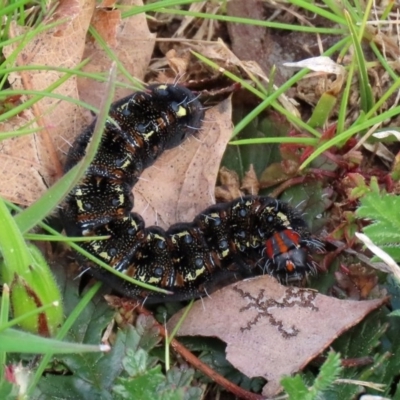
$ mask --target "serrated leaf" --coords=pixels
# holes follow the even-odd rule
[[[393,258],[394,260],[399,261],[400,259],[400,244],[395,247],[390,247],[393,245],[381,245],[381,248]]]
[[[363,197],[360,202],[360,206],[357,211],[357,216],[363,218],[373,221],[370,225],[364,228],[364,232],[375,244],[379,245],[396,260],[400,260],[400,248],[398,247],[400,242],[400,214],[394,210],[400,209],[400,197],[389,194],[381,194],[374,192],[370,192]]]
[[[181,387],[189,385],[192,380],[194,375],[194,371],[193,369],[181,370],[177,368],[173,368],[168,371],[167,376],[167,384],[172,385],[176,387]]]
[[[335,380],[339,375],[342,369],[341,364],[340,356],[338,353],[330,352],[325,362],[321,367],[320,371],[306,399],[312,400],[316,399],[323,395],[323,392],[327,390],[331,386],[332,386]]]
[[[356,368],[344,368],[341,374],[341,378],[388,384],[394,375],[393,371],[385,377],[386,372],[389,364],[386,358],[381,359],[379,353],[382,340],[387,341],[386,337],[388,327],[385,316],[387,312],[383,309],[369,316],[363,323],[352,329],[347,333],[335,341],[332,346],[335,351],[340,351],[344,359],[362,359],[366,357],[371,357],[371,361],[367,365]],[[358,394],[363,392],[362,386],[353,385],[334,385],[325,392],[326,399],[337,400],[355,398]],[[396,345],[391,346],[396,353]],[[398,367],[398,365],[393,364],[393,366]]]
[[[164,377],[161,371],[161,366],[159,365],[149,370],[141,371],[141,375],[136,375],[129,378],[120,378],[116,381],[120,382],[112,388],[114,392],[123,399],[147,400],[149,399],[160,398],[157,389],[157,385],[164,381]]]
[[[203,392],[201,388],[197,387],[189,386],[193,379],[195,371],[192,369],[186,369],[188,370],[180,369],[175,367],[169,370],[166,375],[166,382],[159,385],[159,390],[167,390],[167,389],[172,391],[178,388],[184,393],[183,400],[198,400],[202,399]]]
[[[126,357],[122,361],[125,371],[131,376],[142,374],[146,372],[148,357],[148,353],[142,349],[138,349],[134,352],[130,349],[128,349]]]
[[[360,206],[357,211],[358,216],[361,217],[373,220],[377,220],[377,222],[384,221],[398,228],[400,227],[400,214],[393,212],[399,209],[400,205],[400,197],[390,194],[381,194],[374,192],[370,192],[363,197],[360,202]]]
[[[130,376],[118,378],[117,383],[113,388],[113,392],[116,392],[117,398],[126,399],[144,400],[156,398],[162,400],[180,400],[189,399],[196,400],[201,398],[203,392],[198,388],[192,388],[188,386],[193,377],[194,370],[185,371],[181,371],[177,369],[169,370],[166,377],[161,372],[161,366],[149,367],[151,363],[147,352],[142,349],[138,349],[133,352],[130,348],[122,361],[125,368],[125,372]]]
[[[307,397],[308,389],[300,375],[297,375],[293,377],[286,377],[282,378],[280,383],[286,392],[289,396],[289,400],[303,400]]]

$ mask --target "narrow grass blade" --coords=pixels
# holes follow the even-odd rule
[[[7,352],[24,353],[47,354],[63,353],[64,354],[72,353],[93,352],[108,350],[110,348],[99,345],[88,345],[65,342],[53,339],[45,338],[11,328],[0,332],[0,351]]]
[[[369,82],[365,58],[361,48],[360,41],[358,36],[352,19],[351,18],[349,13],[345,10],[344,14],[346,18],[351,35],[357,61],[359,76],[360,85],[359,86],[360,91],[361,103],[362,110],[366,113],[373,107],[374,103],[373,95],[371,86]]]

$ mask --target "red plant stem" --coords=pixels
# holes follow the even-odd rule
[[[351,368],[364,366],[373,364],[374,360],[373,357],[367,356],[363,357],[355,358],[342,359],[341,362],[342,367],[347,368]],[[326,361],[326,357],[324,356],[319,356],[315,358],[313,362],[317,364],[321,365]]]
[[[363,357],[346,359],[341,360],[341,363],[344,368],[360,367],[362,366],[371,365],[375,362],[374,361],[373,357],[367,356]]]

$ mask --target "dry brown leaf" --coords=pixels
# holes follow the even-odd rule
[[[199,335],[217,337],[226,342],[227,359],[238,369],[250,378],[261,376],[269,381],[263,388],[263,396],[275,396],[281,389],[279,382],[283,375],[289,375],[297,372],[304,367],[327,347],[342,333],[362,320],[368,313],[384,304],[388,298],[366,301],[341,300],[322,295],[313,290],[282,286],[272,277],[265,275],[230,285],[212,294],[211,298],[204,298],[195,303],[179,329],[178,335],[183,336]],[[172,330],[182,315],[183,310],[171,318],[167,329]]]
[[[378,278],[374,269],[366,267],[359,263],[357,264],[351,264],[346,267],[342,267],[339,271],[335,272],[336,281],[338,286],[346,292],[348,298],[355,299],[365,299],[369,296],[371,292],[378,284]]]
[[[178,52],[174,49],[170,49],[166,54],[166,59],[168,63],[168,64],[174,72],[175,72],[176,76],[184,76],[188,69],[190,60],[190,54],[188,51],[182,54],[178,54]]]
[[[252,195],[257,195],[260,189],[260,184],[258,180],[256,172],[255,172],[253,164],[251,164],[248,171],[245,174],[245,175],[242,180],[242,184],[241,189],[245,190],[248,193]]]
[[[215,195],[218,200],[225,202],[231,201],[236,198],[243,196],[243,194],[240,190],[240,182],[238,174],[236,172],[225,167],[221,167],[219,173],[219,180],[221,184],[215,188]]]
[[[31,141],[26,138],[18,137],[0,141],[0,175],[2,184],[1,190],[1,194],[5,196],[10,200],[19,204],[29,204],[38,198],[42,193],[44,184],[43,179],[39,171],[41,170],[41,164],[37,148],[36,135],[32,135]],[[23,127],[28,124],[32,128],[38,128],[33,121],[34,117],[31,112],[25,111],[22,115],[14,117],[11,122],[7,122],[0,124],[0,132],[13,132]]]
[[[143,13],[127,18],[121,19],[121,9],[112,9],[109,0],[104,7],[97,7],[93,16],[92,22],[94,27],[106,43],[108,48],[116,57],[130,75],[140,80],[142,80],[150,61],[151,56],[153,52],[155,40],[155,35],[149,32],[145,13]],[[84,71],[92,73],[108,72],[111,66],[112,60],[97,41],[92,38],[88,38],[84,54],[84,58],[90,58],[90,62],[83,68]],[[104,96],[104,83],[85,78],[78,78],[78,86],[81,99],[94,106],[98,107]],[[124,0],[118,3],[123,9],[126,6],[143,6],[142,0]],[[120,87],[116,89],[116,99],[122,98],[132,93],[132,89]],[[119,71],[116,79],[120,82],[124,82],[129,84],[133,83]]]
[[[41,131],[31,135],[5,140],[0,149],[0,163],[3,167],[1,178],[9,181],[10,185],[2,185],[0,194],[11,201],[24,205],[28,205],[39,197],[54,180],[62,174],[61,161],[68,146],[65,139],[79,133],[86,120],[83,111],[72,103],[49,97],[45,97],[32,107],[32,112],[24,112],[25,123],[21,123],[21,117],[17,117],[0,126],[0,132],[16,130],[23,125],[33,128],[39,124]],[[67,19],[62,25],[62,29],[58,26],[35,36],[35,39],[19,51],[16,61],[17,66],[32,65],[54,66],[72,69],[81,61],[83,52],[86,33],[94,6],[94,0],[62,0],[50,22],[54,22]],[[43,90],[66,74],[60,71],[34,71],[14,72],[9,75],[9,81],[14,89]],[[73,98],[78,98],[75,76],[71,78],[53,92]],[[11,22],[10,37],[23,36],[29,31],[25,28]],[[20,43],[16,42],[3,48],[3,52],[6,57],[10,56]],[[4,165],[12,165],[12,170],[6,170]],[[28,183],[30,175],[36,178]]]
[[[135,211],[140,213],[145,220],[147,225],[158,225],[165,228],[176,222],[185,221],[190,221],[208,206],[215,203],[214,198],[214,189],[220,162],[227,143],[230,139],[232,130],[231,109],[231,100],[227,99],[206,112],[205,121],[201,131],[194,137],[189,138],[179,147],[165,152],[153,166],[145,170],[134,189],[135,203]]]
[[[71,103],[48,97],[43,99],[28,112],[0,126],[0,132],[15,131],[22,126],[34,128],[38,125],[41,129],[39,133],[3,141],[0,150],[1,179],[10,181],[8,185],[2,185],[1,195],[13,202],[24,205],[29,205],[39,197],[62,173],[62,164],[70,144],[88,123],[87,112]],[[87,30],[94,10],[94,0],[62,0],[48,22],[67,21],[36,36],[17,57],[16,65],[39,65],[63,67],[73,69],[84,57],[91,56],[91,61],[85,69],[90,72],[107,72],[110,66],[111,60],[106,54],[91,43],[84,53]],[[121,20],[119,10],[108,11],[100,8],[95,11],[94,22],[96,27],[125,68],[136,77],[142,78],[153,50],[154,36],[149,32],[144,14],[134,17]],[[104,83],[91,81],[88,83],[80,79],[78,83],[75,77],[71,78],[54,92],[73,98],[80,98],[97,107],[103,95]],[[43,90],[65,74],[52,71],[26,71],[22,73],[11,73],[9,79],[14,89],[22,89]],[[12,23],[10,30],[11,37],[23,36],[28,30]],[[19,43],[3,48],[4,56],[9,57]],[[117,98],[131,93],[130,89],[117,90]],[[130,1],[126,4],[140,5],[143,3]]]

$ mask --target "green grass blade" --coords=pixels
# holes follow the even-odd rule
[[[374,103],[373,95],[371,86],[369,82],[365,58],[360,44],[361,40],[357,34],[352,20],[346,9],[344,13],[346,18],[351,35],[353,45],[355,52],[359,74],[360,85],[359,85],[361,101],[361,106],[362,110],[366,113],[373,107]]]
[[[333,146],[339,145],[345,142],[350,138],[357,133],[362,131],[374,125],[399,114],[400,114],[400,105],[385,112],[378,116],[369,119],[363,118],[362,122],[356,121],[356,123],[351,127],[345,131],[338,135],[333,139],[323,144],[315,150],[311,156],[300,166],[300,169],[304,169],[308,165],[321,154]]]
[[[344,131],[347,112],[351,91],[352,84],[355,68],[355,60],[352,60],[347,76],[345,89],[344,89],[340,104],[337,124],[337,128],[336,130],[338,135]]]
[[[318,139],[301,137],[269,137],[265,138],[243,139],[229,142],[230,145],[243,145],[266,144],[271,144],[276,143],[280,144],[285,143],[300,144],[310,146],[316,146],[318,143]]]
[[[9,328],[9,329],[0,332],[0,352],[28,353],[43,354],[66,354],[86,352],[95,352],[107,350],[109,348],[99,345],[88,345],[64,342],[53,339],[45,338],[21,331]]]
[[[308,123],[314,128],[322,128],[328,120],[331,113],[336,104],[337,100],[336,96],[329,93],[330,92],[326,92],[322,94],[322,95],[314,109],[311,117]]]
[[[258,20],[238,17],[204,13],[173,9],[162,8],[157,11],[167,14],[181,15],[227,22],[245,24],[264,27],[268,28],[302,32],[326,34],[344,34],[347,32],[342,28],[329,28],[310,26],[298,25],[281,23],[262,20]],[[329,13],[333,20],[337,18],[334,14]]]
[[[1,298],[0,319],[0,326],[5,324],[8,322],[8,318],[10,310],[10,293],[8,285],[4,284],[3,286],[3,290]],[[5,378],[5,370],[7,353],[4,351],[0,351],[0,387]]]

